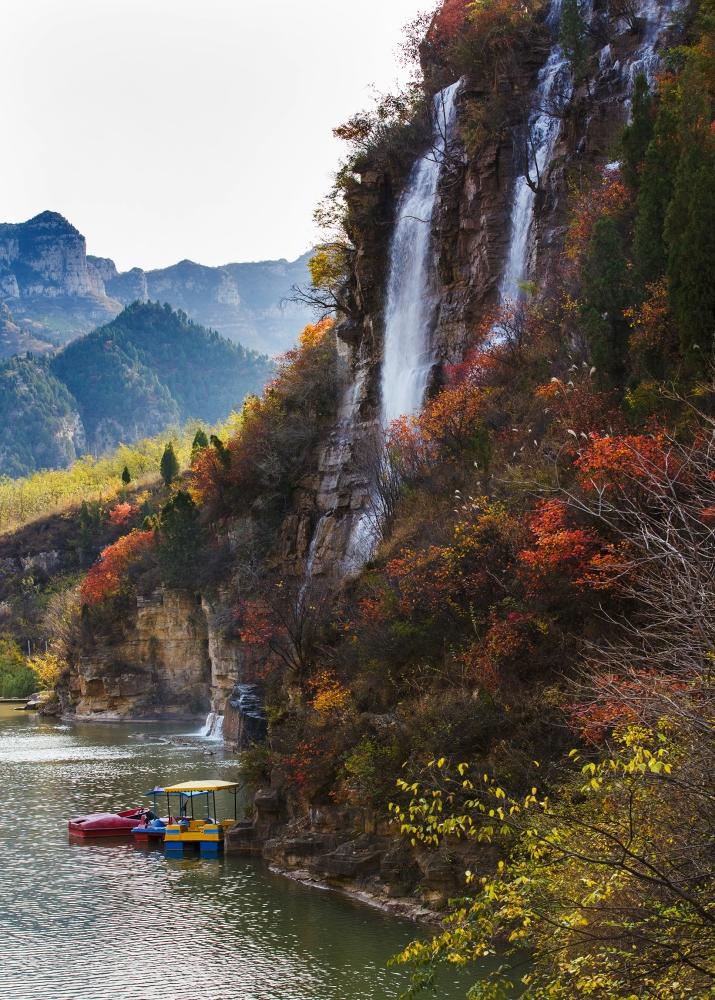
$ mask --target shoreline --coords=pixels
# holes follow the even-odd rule
[[[324,880],[307,869],[281,867],[262,859],[272,874],[289,879],[316,890],[331,892],[361,904],[380,911],[387,916],[409,921],[419,926],[438,930],[441,926],[441,920],[439,914],[409,896],[399,897],[387,897],[372,891],[364,885],[350,884],[333,884]]]

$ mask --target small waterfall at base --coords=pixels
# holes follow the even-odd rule
[[[407,186],[400,200],[390,251],[390,264],[386,303],[383,358],[381,374],[382,426],[386,427],[396,418],[417,413],[421,409],[434,361],[431,338],[435,307],[435,290],[430,258],[433,214],[437,203],[439,181],[452,138],[456,117],[456,98],[462,82],[458,81],[434,97],[434,128],[432,146],[413,166]]]
[[[553,44],[546,62],[540,71],[531,106],[534,110],[530,113],[527,128],[527,175],[518,176],[514,187],[510,225],[510,236],[506,261],[499,289],[500,304],[517,302],[521,295],[520,284],[529,277],[527,264],[536,197],[535,189],[549,164],[561,129],[561,113],[571,98],[572,85],[568,62],[559,44]],[[561,0],[552,0],[547,21],[553,32],[558,32],[561,10]]]
[[[222,741],[223,737],[223,729],[224,719],[223,715],[218,714],[214,712],[210,712],[207,717],[206,721],[204,725],[197,735],[203,738],[209,739],[213,741]]]

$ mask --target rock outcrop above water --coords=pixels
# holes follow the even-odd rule
[[[161,589],[146,597],[139,597],[121,620],[85,623],[82,640],[68,676],[64,678],[59,691],[65,713],[74,717],[116,720],[135,718],[167,719],[178,718],[204,719],[210,711],[231,720],[225,735],[230,742],[248,742],[243,733],[250,714],[256,734],[260,712],[259,702],[255,699],[241,710],[237,681],[245,682],[244,699],[250,689],[255,691],[255,667],[237,641],[226,635],[226,620],[209,601],[185,591]]]

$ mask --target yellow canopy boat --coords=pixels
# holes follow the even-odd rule
[[[191,781],[163,787],[168,799],[171,794],[178,794],[181,798],[181,816],[178,821],[165,826],[164,847],[166,853],[173,856],[182,856],[185,844],[197,844],[203,857],[215,857],[223,850],[225,830],[229,828],[236,822],[238,783],[220,780],[208,781]],[[218,820],[216,805],[216,792],[232,791],[234,795],[234,817]],[[206,809],[207,815],[202,818],[195,815],[194,801],[206,795]],[[209,815],[209,804],[213,802],[213,813]],[[187,814],[190,808],[190,819]]]

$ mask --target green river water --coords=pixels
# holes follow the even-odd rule
[[[415,935],[416,927],[329,892],[305,887],[269,872],[263,863],[241,858],[168,860],[157,850],[140,850],[126,842],[70,844],[66,826],[68,816],[146,803],[141,794],[156,784],[192,779],[235,778],[237,762],[233,753],[168,726],[70,724],[47,721],[0,704],[0,982],[7,1000],[135,1000],[166,996],[192,1000],[382,1000],[397,997],[405,982],[405,972],[386,968],[387,959]],[[437,994],[443,1000],[464,998],[466,982],[446,981]]]

